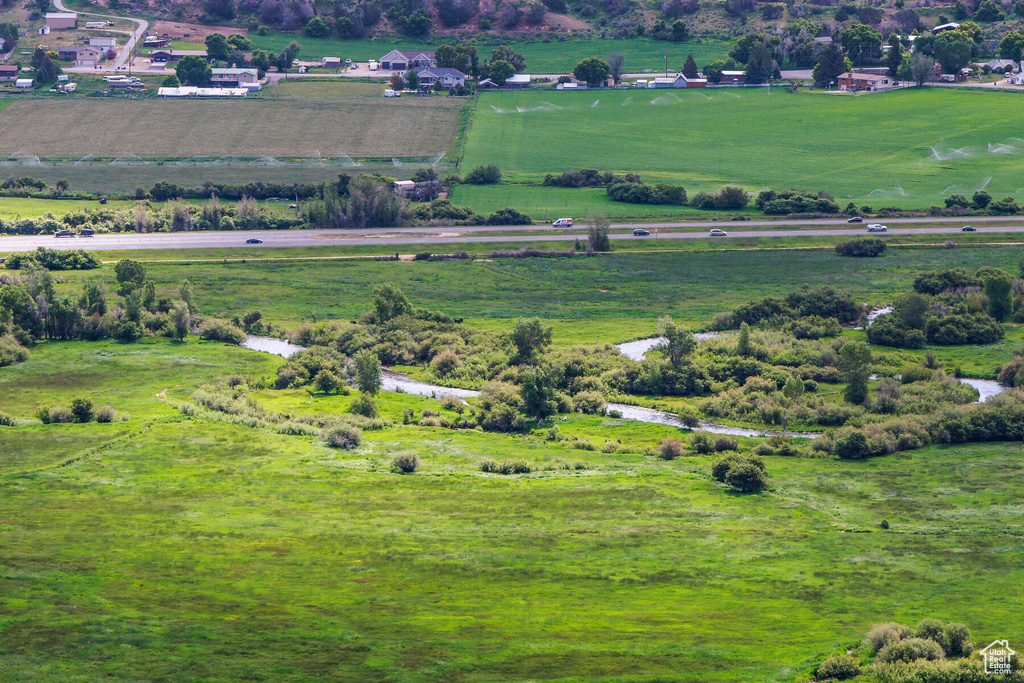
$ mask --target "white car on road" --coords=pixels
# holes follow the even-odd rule
[[[886,232],[888,228],[884,225],[878,224],[870,224],[867,229],[868,232]]]

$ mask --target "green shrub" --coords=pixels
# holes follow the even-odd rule
[[[93,417],[93,405],[90,400],[81,398],[74,398],[71,403],[71,413],[74,421],[80,423],[86,423],[91,421]]]
[[[321,436],[328,445],[335,448],[343,448],[350,449],[358,447],[361,443],[362,439],[362,431],[358,428],[354,426],[346,424],[337,424],[326,428],[321,432]]]
[[[492,459],[486,459],[480,462],[479,468],[482,472],[506,475],[517,474],[530,473],[531,469],[527,462],[522,459],[506,459],[499,462]]]
[[[825,660],[817,669],[815,673],[815,678],[819,680],[826,680],[830,679],[839,680],[845,680],[856,677],[860,674],[860,665],[849,655],[842,654],[833,656]]]
[[[768,487],[768,477],[766,472],[748,460],[745,460],[730,468],[725,477],[725,482],[734,489],[743,493],[753,493],[762,491]]]
[[[391,465],[392,471],[399,473],[411,473],[416,471],[420,464],[420,461],[416,453],[411,451],[406,451],[394,455],[391,460]]]
[[[96,411],[95,417],[96,423],[109,423],[113,421],[115,414],[114,410],[111,406],[105,405]]]
[[[843,459],[859,459],[867,457],[870,452],[868,446],[867,437],[862,432],[849,428],[844,428],[836,433],[832,443],[832,453]]]
[[[12,416],[0,410],[0,426],[4,426],[9,427],[15,425],[15,421]]]
[[[930,640],[941,646],[944,652],[948,651],[948,642],[942,622],[937,619],[931,618],[927,618],[920,621],[915,630],[915,638]]]
[[[349,408],[349,412],[369,418],[374,418],[378,417],[379,413],[377,405],[373,397],[369,394],[361,392],[352,402]]]
[[[245,341],[246,336],[243,330],[233,325],[217,320],[208,320],[203,323],[199,330],[199,335],[202,339],[226,342],[238,345]]]
[[[857,257],[877,257],[882,255],[886,250],[887,245],[884,241],[878,238],[859,238],[840,243],[835,246],[836,253],[842,256]]]
[[[882,663],[907,662],[914,662],[920,660],[939,660],[944,658],[944,651],[940,645],[934,641],[921,638],[913,637],[884,646],[878,653],[877,660]]]
[[[951,622],[945,626],[946,646],[946,652],[949,657],[963,657],[969,655],[972,650],[972,645],[970,641],[970,630],[964,623]]]

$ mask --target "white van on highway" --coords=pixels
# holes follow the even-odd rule
[[[560,218],[552,223],[552,227],[571,227],[573,224],[573,218]]]

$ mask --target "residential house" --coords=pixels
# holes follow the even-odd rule
[[[258,70],[254,68],[212,68],[211,85],[218,87],[242,87],[246,84],[256,83],[258,80]]]
[[[0,65],[0,81],[6,82],[18,80],[17,79],[19,69],[17,65]]]
[[[435,51],[407,51],[393,50],[379,59],[380,69],[384,70],[405,71],[411,68],[423,67],[427,68],[436,67]]]
[[[198,56],[207,59],[207,50],[170,50],[162,49],[153,51],[151,55],[152,61],[156,63],[168,63],[177,61],[183,57],[188,56]]]
[[[46,13],[45,18],[45,25],[53,30],[60,29],[76,29],[78,25],[77,13],[53,12],[55,13]]]
[[[982,67],[988,67],[989,71],[993,72],[1008,73],[1012,73],[1018,71],[1018,64],[1014,60],[1004,59],[994,59],[982,64]]]
[[[707,86],[707,80],[699,78],[689,79],[682,73],[678,73],[673,76],[667,77],[656,77],[647,83],[649,88],[703,88]]]
[[[737,85],[745,83],[745,71],[726,70],[721,72],[722,76],[720,83],[724,85]]]
[[[466,74],[454,68],[447,68],[431,67],[429,68],[418,68],[410,69],[410,72],[417,73],[421,86],[425,86],[434,87],[436,83],[440,83],[443,88],[451,88],[457,86],[465,86]]]
[[[102,57],[102,52],[95,48],[88,46],[62,46],[58,48],[58,55],[61,60],[73,61],[76,67],[95,67]]]
[[[110,50],[116,49],[117,45],[116,38],[112,37],[90,37],[87,45],[103,52]]]
[[[873,92],[888,89],[893,87],[893,82],[891,78],[886,75],[852,72],[847,72],[840,75],[837,82],[839,90],[846,91],[864,91]]]

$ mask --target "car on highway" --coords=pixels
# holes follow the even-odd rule
[[[713,229],[709,232],[709,236],[714,237],[721,237],[728,236],[726,232],[720,229]]]
[[[961,228],[962,233],[963,232],[974,232],[978,229],[972,226],[965,226]]]
[[[644,229],[634,229],[633,231],[633,235],[636,236],[649,236],[650,232]]]
[[[81,228],[78,234],[81,237],[93,237],[95,234],[95,230],[91,228]]]
[[[254,237],[253,237],[246,240],[246,244],[262,244],[264,240]]]
[[[71,238],[75,237],[76,233],[70,230],[59,230],[53,235],[57,238],[64,238],[66,237]]]
[[[878,224],[870,224],[867,229],[868,232],[886,232],[888,228],[884,225]]]
[[[573,218],[559,218],[552,223],[552,227],[572,227],[573,223]]]
[[[863,222],[863,218],[859,216],[856,216],[851,218],[846,222],[851,223],[861,223]]]

